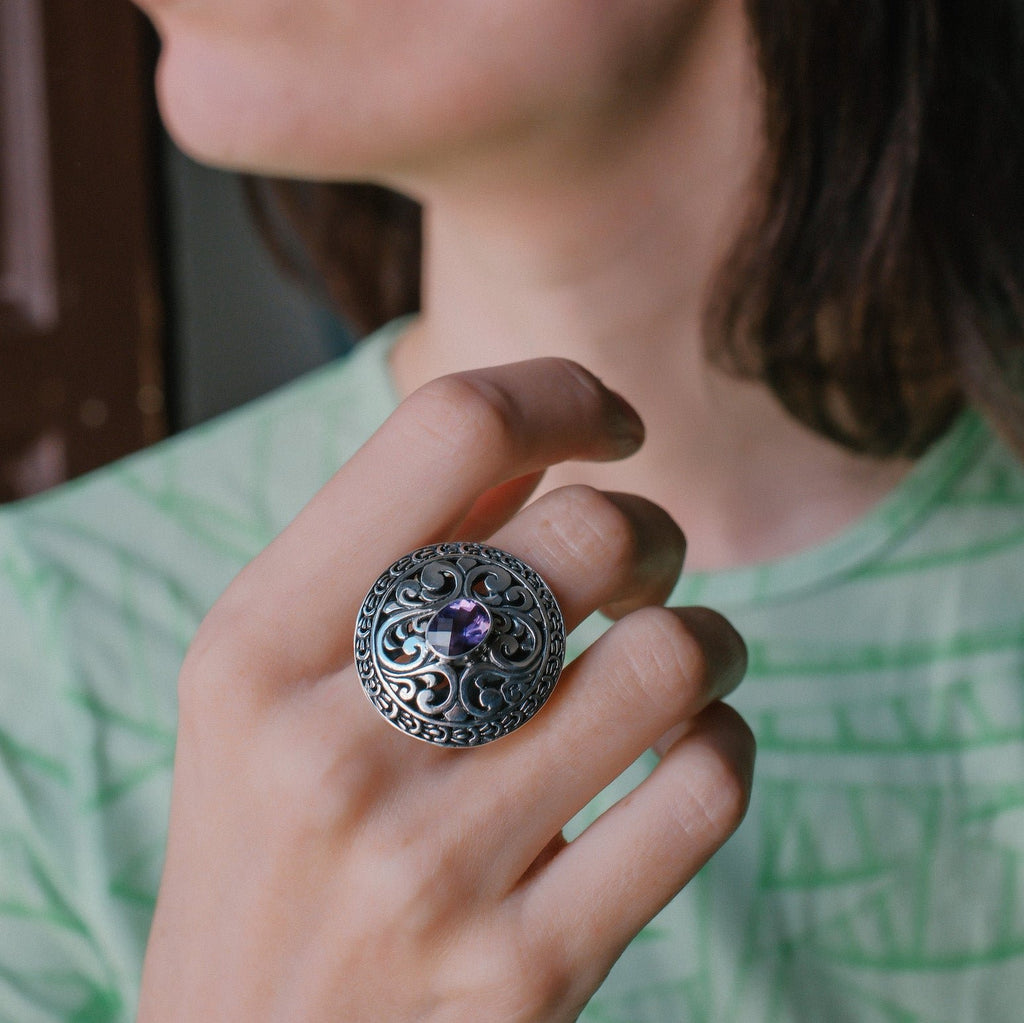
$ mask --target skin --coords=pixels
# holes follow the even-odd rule
[[[428,215],[424,316],[395,353],[395,378],[405,394],[439,374],[537,356],[560,355],[578,360],[635,403],[648,427],[648,442],[638,457],[613,468],[573,465],[548,474],[544,488],[577,482],[640,493],[665,507],[688,530],[691,569],[716,569],[776,558],[829,538],[871,507],[905,476],[909,463],[861,458],[813,434],[791,419],[763,387],[731,379],[711,366],[703,354],[703,311],[718,264],[732,243],[754,190],[761,152],[759,82],[741,0],[616,0],[612,3],[452,0],[429,8],[408,2],[304,4],[302,19],[285,0],[146,0],[166,40],[159,78],[164,116],[181,145],[203,160],[228,166],[313,177],[373,179],[399,187],[424,200]],[[640,343],[645,357],[629,358]]]
[[[545,360],[445,378],[415,393],[269,548],[240,575],[205,621],[187,657],[180,681],[180,718],[168,851],[144,972],[139,1020],[573,1020],[629,939],[691,876],[740,821],[748,797],[754,746],[739,716],[718,701],[739,681],[744,665],[743,641],[711,610],[659,608],[680,567],[684,544],[679,530],[662,510],[640,498],[563,487],[516,514],[516,487],[494,490],[502,481],[527,477],[564,458],[617,459],[635,450],[642,434],[635,416],[572,362]],[[570,628],[598,606],[626,616],[568,669],[540,715],[514,734],[476,751],[445,751],[411,739],[384,723],[364,698],[351,665],[351,637],[361,597],[387,559],[445,535],[482,535],[530,560],[557,592]],[[665,751],[659,767],[634,793],[567,846],[561,826],[659,738]],[[401,482],[373,471],[414,435],[421,454]],[[451,441],[483,440],[481,456],[455,479],[444,471]],[[411,494],[402,518],[382,524],[376,511]]]
[[[743,216],[761,154],[759,88],[740,0],[547,0],[354,3],[327,0],[143,0],[164,41],[158,84],[164,117],[180,143],[198,157],[224,166],[313,177],[374,179],[406,189],[427,204],[426,310],[393,355],[395,381],[411,397],[222,597],[198,633],[180,677],[181,714],[167,860],[144,973],[140,1020],[573,1020],[626,944],[739,824],[749,793],[753,746],[747,727],[721,701],[744,671],[743,641],[714,611],[660,608],[681,569],[684,521],[698,567],[731,565],[790,551],[840,529],[890,488],[906,467],[854,459],[795,425],[762,388],[725,378],[704,359],[700,323],[710,281]],[[351,636],[358,603],[383,566],[416,546],[444,538],[486,538],[526,559],[550,582],[572,625],[597,607],[620,620],[566,672],[543,713],[514,735],[472,753],[438,751],[389,729],[363,698],[351,665]],[[629,797],[567,846],[560,830],[578,809],[652,744],[663,755],[659,768]],[[631,398],[635,412],[579,363]],[[451,474],[452,448],[473,453]],[[400,480],[376,471],[402,462]]]

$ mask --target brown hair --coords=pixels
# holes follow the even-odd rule
[[[731,371],[765,380],[792,414],[816,430],[854,449],[880,455],[917,454],[943,430],[967,397],[984,408],[1020,450],[1024,451],[1024,169],[1024,0],[746,0],[765,90],[767,150],[758,202],[722,271],[707,312],[710,354]],[[416,308],[418,298],[420,221],[410,201],[371,185],[265,185],[300,235],[340,311],[361,331]]]
[[[392,319],[418,309],[420,294],[421,252],[421,212],[417,202],[382,187],[366,183],[317,184],[278,179],[249,177],[244,180],[250,209],[271,252],[284,269],[302,281],[335,309],[356,335],[366,334]]]

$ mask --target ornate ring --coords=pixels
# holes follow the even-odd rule
[[[547,700],[559,677],[565,657],[564,619],[553,594],[538,574],[519,559],[499,549],[475,543],[449,542],[424,547],[399,559],[380,576],[362,603],[355,629],[355,661],[363,689],[377,710],[394,726],[419,739],[450,748],[478,746],[508,734],[529,720]]]

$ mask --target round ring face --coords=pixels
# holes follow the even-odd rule
[[[477,746],[508,734],[530,719],[549,697],[562,669],[565,652],[564,620],[553,594],[537,573],[510,553],[480,544],[449,542],[425,547],[404,556],[379,577],[362,604],[355,629],[355,661],[363,689],[379,712],[394,726],[421,740],[452,748]]]

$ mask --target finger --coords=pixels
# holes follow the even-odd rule
[[[679,527],[660,506],[634,495],[601,492],[586,486],[569,486],[550,492],[529,506],[489,540],[494,546],[512,551],[538,572],[557,597],[569,632],[596,609],[611,606],[620,614],[648,604],[660,604],[668,598],[681,572],[686,541]]]
[[[594,986],[641,928],[683,888],[740,823],[748,803],[753,771],[754,739],[744,722],[730,707],[715,702],[696,719],[687,735],[675,744],[647,779],[527,878],[521,890],[522,923],[527,932],[568,957],[564,972]]]
[[[543,470],[506,481],[484,492],[473,505],[457,529],[458,538],[467,541],[481,541],[488,538],[512,518],[531,497],[543,476]]]
[[[634,495],[606,494],[586,486],[569,486],[547,493],[523,510],[489,542],[515,552],[541,574],[558,598],[568,632],[597,607],[612,601],[620,608],[631,608],[664,601],[675,584],[683,559],[686,541],[678,527],[661,507]],[[320,697],[341,704],[327,714],[327,719],[356,726],[346,729],[346,749],[358,748],[381,765],[373,770],[379,775],[391,759],[398,756],[404,764],[417,755],[425,762],[436,762],[437,750],[422,743],[410,743],[409,738],[384,723],[357,686],[351,683],[330,696]],[[423,805],[430,805],[430,796],[424,794]],[[329,739],[337,747],[339,736]]]
[[[246,664],[249,686],[260,676],[284,684],[295,677],[313,677],[338,666],[351,656],[351,634],[358,606],[375,577],[403,553],[447,536],[487,489],[566,459],[615,459],[633,453],[642,441],[642,424],[627,404],[586,371],[565,359],[543,359],[440,378],[412,395],[301,512],[294,522],[243,572],[214,609],[203,631],[220,637],[216,657]]]
[[[559,830],[545,846],[531,864],[524,876],[523,880],[540,871],[550,863],[568,844],[563,832]]]
[[[493,883],[521,876],[546,841],[674,724],[689,721],[737,686],[746,667],[745,646],[727,620],[709,609],[646,607],[620,620],[567,668],[547,704],[526,727],[464,759],[462,784],[475,795],[465,803],[491,819],[514,822],[517,840],[492,853]],[[487,791],[480,791],[479,778],[488,778]]]

